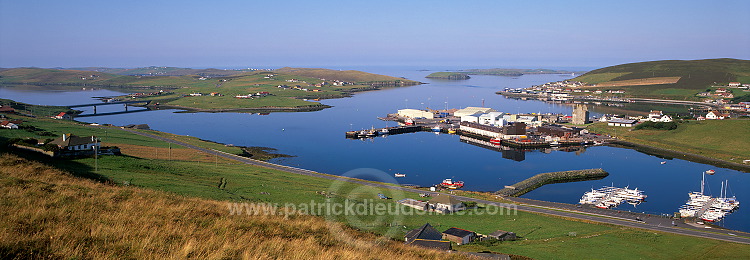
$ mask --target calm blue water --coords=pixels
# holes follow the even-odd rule
[[[376,67],[357,69],[421,81],[430,84],[360,93],[353,97],[322,101],[334,107],[322,111],[298,113],[273,113],[265,116],[243,113],[175,113],[171,110],[152,111],[141,113],[84,118],[83,121],[120,125],[146,123],[153,129],[235,145],[272,147],[296,157],[277,160],[281,164],[339,175],[358,168],[376,168],[388,173],[405,173],[408,177],[398,178],[400,182],[427,186],[438,183],[445,178],[453,178],[465,181],[468,190],[495,191],[536,174],[544,172],[592,168],[604,168],[611,175],[601,180],[547,185],[523,196],[529,198],[575,204],[585,191],[607,185],[636,187],[647,192],[648,201],[635,207],[623,204],[620,209],[659,214],[671,214],[686,201],[688,192],[699,190],[701,171],[715,169],[717,174],[707,177],[707,192],[718,195],[721,180],[730,180],[730,195],[736,195],[741,201],[750,198],[750,174],[681,160],[669,160],[665,165],[659,164],[663,159],[626,149],[607,147],[591,147],[582,152],[525,152],[522,161],[504,159],[503,153],[460,142],[458,136],[428,133],[418,133],[381,137],[369,140],[351,140],[343,138],[346,131],[374,127],[395,126],[394,122],[383,122],[376,118],[403,108],[446,108],[457,108],[484,105],[503,112],[572,113],[570,106],[533,101],[524,101],[508,99],[493,93],[507,87],[516,88],[565,79],[559,75],[528,75],[519,77],[475,76],[465,81],[451,81],[431,80],[423,77],[433,71],[419,71],[415,68],[397,68]],[[103,90],[72,92],[30,90],[22,91],[14,87],[0,87],[0,97],[35,104],[51,104],[92,103],[90,97],[112,95],[116,92]],[[744,221],[750,216],[746,210],[740,209],[725,220],[724,225],[729,228],[750,231],[750,222]],[[120,106],[110,106],[114,110],[122,110]],[[60,100],[60,95],[66,95],[65,102]],[[596,107],[592,114],[598,114]]]

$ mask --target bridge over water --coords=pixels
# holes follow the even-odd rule
[[[130,104],[143,103],[147,104],[151,102],[151,100],[141,100],[139,101],[120,101],[108,102],[94,103],[86,104],[70,105],[65,107],[71,108],[88,107],[93,107],[93,114],[81,115],[76,116],[78,117],[97,116],[101,115],[105,115],[124,114],[126,113],[148,111],[149,109],[133,111],[128,111],[128,105]],[[118,105],[123,103],[125,111],[114,112],[102,113],[101,114],[97,113],[97,107],[99,106]]]

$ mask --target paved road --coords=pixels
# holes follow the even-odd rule
[[[638,215],[643,221],[637,221],[630,212],[624,213],[614,210],[583,208],[578,208],[574,205],[517,198],[511,198],[511,200],[521,204],[510,204],[454,195],[458,200],[469,201],[528,212],[538,213],[623,226],[678,234],[740,243],[750,244],[750,234],[738,231],[713,229],[709,232],[684,224],[676,226],[671,226],[671,219],[655,216],[648,216]],[[284,171],[292,173],[360,184],[380,188],[398,190],[406,192],[425,193],[425,191],[416,189],[369,182],[361,180],[322,174],[314,171],[270,163],[210,149],[200,147],[183,142],[150,134],[127,129],[122,129],[132,133],[175,144],[214,155],[248,164]]]

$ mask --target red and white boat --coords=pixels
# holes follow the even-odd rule
[[[450,189],[456,189],[461,188],[464,186],[464,182],[462,181],[455,181],[451,179],[444,179],[442,183],[440,184],[443,186]]]
[[[715,171],[711,169],[712,170],[708,170],[704,173],[711,175],[714,175],[715,173]]]
[[[410,125],[414,125],[414,121],[412,119],[409,119],[405,120],[405,125],[410,126]]]
[[[492,138],[491,140],[490,138],[490,143],[496,145],[500,145],[501,143],[501,139],[497,138]]]

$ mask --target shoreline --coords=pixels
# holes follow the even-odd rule
[[[724,168],[750,173],[750,165],[732,162],[700,155],[651,146],[618,139],[609,143],[605,144],[607,146],[621,148],[632,149],[639,152],[667,159],[681,159],[697,163],[706,164],[722,168]]]

